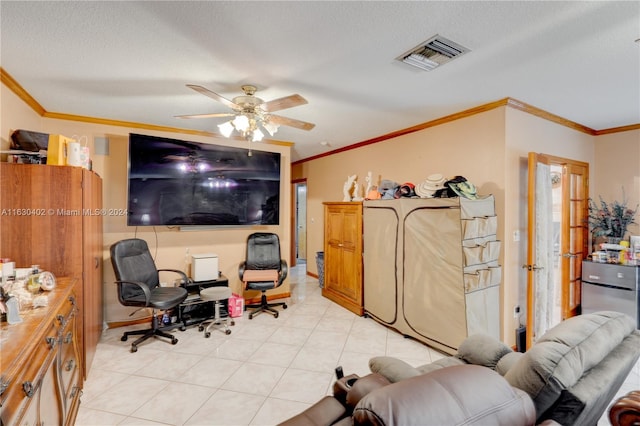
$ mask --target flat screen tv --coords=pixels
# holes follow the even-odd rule
[[[128,192],[128,226],[220,226],[279,225],[281,155],[277,153],[164,138],[130,133],[129,138]]]

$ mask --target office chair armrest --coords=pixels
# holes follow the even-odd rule
[[[238,271],[238,275],[240,280],[243,281],[243,278],[244,272],[246,268],[246,261],[242,261],[239,265]]]
[[[143,282],[133,281],[122,280],[118,280],[114,282],[121,287],[122,284],[126,284],[135,285],[143,291],[145,298],[145,305],[149,305],[150,304],[151,296],[151,292],[147,284]],[[123,292],[118,292],[121,293]]]
[[[189,282],[190,284],[190,280],[187,276],[186,273],[180,270],[174,269],[158,269],[158,272],[170,272],[175,273],[181,276],[181,285],[179,286],[185,287]]]
[[[286,261],[282,259],[281,258],[280,265],[280,283],[282,283],[287,276],[288,274],[288,266]]]

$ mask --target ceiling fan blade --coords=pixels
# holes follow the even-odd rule
[[[260,105],[262,109],[268,112],[272,112],[294,107],[300,105],[306,104],[309,102],[304,98],[297,94],[292,95],[265,102]]]
[[[222,96],[203,87],[198,85],[187,84],[187,88],[188,87],[202,94],[220,102],[225,105],[233,109],[237,109],[238,110],[242,109],[241,107],[230,100],[226,98],[222,97]]]
[[[277,115],[269,115],[268,121],[275,124],[293,127],[299,129],[308,131],[314,128],[315,124],[303,121],[281,116]]]
[[[204,118],[225,117],[233,116],[236,114],[230,113],[209,113],[207,114],[183,115],[177,115],[173,117],[183,119]]]

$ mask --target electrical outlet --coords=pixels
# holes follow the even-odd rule
[[[519,318],[520,312],[520,307],[521,306],[518,305],[514,306],[514,318],[517,319]]]

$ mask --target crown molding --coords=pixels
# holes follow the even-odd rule
[[[16,80],[0,66],[0,81],[13,92],[29,106],[39,115],[44,118],[64,120],[104,125],[142,129],[146,130],[195,135],[207,137],[217,137],[221,135],[210,132],[181,128],[118,120],[109,119],[55,112],[49,112],[36,101]],[[261,143],[290,147],[294,145],[293,142],[268,139],[264,139]],[[240,141],[245,141],[240,137],[228,138]]]
[[[507,106],[530,114],[538,117],[572,129],[593,136],[597,135],[596,130],[564,118],[541,109],[512,98],[507,98]]]
[[[302,163],[390,139],[454,121],[504,106],[510,107],[572,129],[589,135],[596,136],[629,131],[640,129],[640,123],[630,125],[598,130],[593,129],[551,113],[513,98],[506,98],[485,104],[439,118],[357,143],[298,161],[292,163],[292,165]],[[38,114],[43,117],[48,118],[74,121],[113,126],[134,128],[175,133],[189,134],[210,137],[218,137],[216,133],[188,129],[125,121],[100,118],[62,113],[49,112],[43,107],[11,76],[0,66],[0,82],[12,91]],[[261,143],[293,147],[293,142],[266,139]],[[238,138],[231,139],[242,140]]]
[[[0,82],[8,88],[29,106],[35,111],[38,115],[43,116],[46,111],[18,82],[1,67],[0,68]]]

